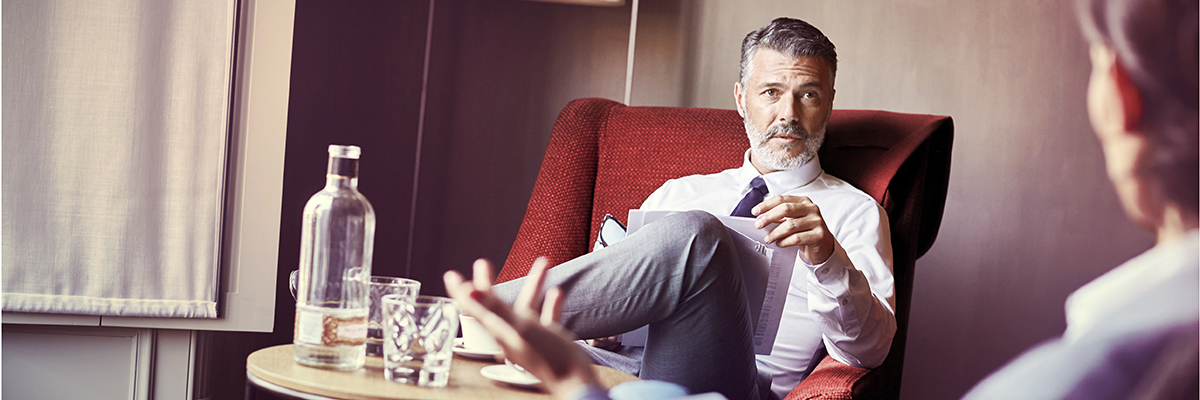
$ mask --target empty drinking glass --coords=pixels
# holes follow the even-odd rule
[[[458,328],[458,310],[453,300],[443,297],[425,296],[409,299],[399,295],[387,295],[382,298],[384,318],[384,375],[387,380],[426,387],[445,387],[448,382],[454,341]]]
[[[379,357],[383,355],[382,345],[383,341],[383,325],[384,321],[381,304],[382,296],[393,294],[404,296],[413,299],[417,298],[421,283],[415,280],[395,277],[377,276],[372,276],[369,290],[370,294],[367,337],[366,342],[366,355]]]

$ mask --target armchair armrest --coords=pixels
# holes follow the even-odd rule
[[[860,387],[872,380],[868,373],[871,369],[853,367],[842,363],[827,355],[810,374],[810,375],[787,395],[784,400],[808,400],[812,399],[831,400],[849,400],[854,398],[855,388]]]

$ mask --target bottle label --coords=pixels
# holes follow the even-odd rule
[[[367,331],[367,317],[364,315],[342,318],[331,315],[309,310],[297,309],[294,333],[294,342],[317,345],[330,346],[344,345],[349,346],[364,345]]]
[[[358,160],[349,158],[334,157],[329,160],[329,164],[327,170],[327,175],[344,176],[342,177],[357,178],[358,176]]]

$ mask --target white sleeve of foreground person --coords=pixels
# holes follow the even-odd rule
[[[685,389],[679,385],[662,381],[646,380],[648,381],[633,381],[621,383],[607,391],[602,388],[594,386],[582,386],[574,390],[564,398],[568,400],[665,400],[669,399],[676,400],[727,400],[724,396],[717,393],[709,393],[694,395],[688,395]]]

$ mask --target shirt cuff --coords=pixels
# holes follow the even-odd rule
[[[815,265],[809,264],[808,260],[801,257],[802,262],[812,273],[817,282],[823,285],[828,285],[841,282],[840,283],[847,284],[848,275],[847,271],[852,265],[847,254],[836,240],[834,242],[834,252],[825,262]]]

